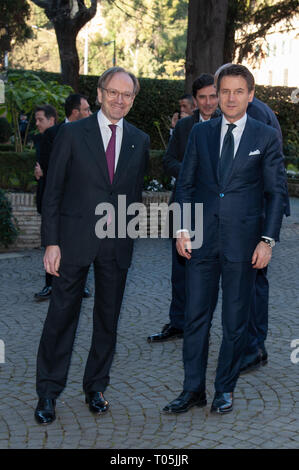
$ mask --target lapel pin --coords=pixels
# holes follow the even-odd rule
[[[133,146],[132,144],[132,148],[135,148],[134,144]]]

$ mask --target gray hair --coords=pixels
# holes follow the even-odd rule
[[[108,69],[99,77],[98,82],[97,88],[104,88],[105,86],[115,74],[120,73],[124,73],[126,74],[132,79],[134,88],[133,92],[135,96],[137,95],[140,89],[139,81],[138,80],[135,76],[135,75],[130,72],[126,71],[124,68],[115,66]]]

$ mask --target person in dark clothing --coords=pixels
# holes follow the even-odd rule
[[[268,312],[269,290],[269,283],[267,277],[267,273],[268,267],[257,270],[253,296],[252,300],[249,320],[247,345],[240,372],[242,374],[252,371],[267,363],[268,359],[268,353],[265,346],[268,330]],[[278,120],[272,109],[265,103],[255,97],[252,102],[248,104],[247,113],[249,116],[270,126],[277,130],[281,149],[283,152],[283,140],[281,128]],[[284,216],[290,216],[290,206],[286,181],[286,192],[284,210]]]
[[[56,124],[57,120],[57,111],[53,106],[46,104],[39,106],[35,109],[35,116],[36,126],[39,132],[39,133],[34,136],[33,137],[34,146],[36,151],[36,165],[34,170],[34,174],[36,179],[38,183],[36,197],[37,210],[41,215],[41,205],[42,195],[44,190],[45,180],[42,169],[40,165],[41,145],[46,130],[52,127]]]
[[[51,424],[56,418],[56,401],[66,385],[79,316],[84,285],[90,264],[93,263],[95,286],[92,339],[83,377],[83,387],[86,403],[92,413],[100,414],[108,411],[110,405],[103,395],[110,381],[110,371],[116,346],[118,321],[128,272],[133,252],[133,239],[128,235],[122,236],[120,230],[108,237],[102,236],[103,232],[96,229],[101,221],[96,210],[101,203],[108,204],[118,220],[118,216],[123,217],[127,225],[131,219],[127,210],[130,205],[141,201],[144,175],[149,160],[150,137],[124,119],[131,108],[139,88],[138,80],[134,75],[119,67],[113,67],[102,74],[98,82],[97,97],[102,109],[87,118],[62,126],[56,138],[50,160],[42,214],[42,230],[43,242],[46,247],[44,262],[45,269],[54,276],[51,299],[38,350],[36,384],[38,402],[35,412],[35,419],[40,424]],[[118,203],[120,196],[125,196],[124,212]],[[107,218],[105,226],[109,225]]]
[[[47,128],[43,135],[40,148],[38,165],[36,168],[36,176],[41,174],[42,184],[37,199],[37,203],[39,214],[42,210],[42,199],[45,188],[50,156],[54,143],[55,138],[61,126],[69,122],[73,122],[87,117],[91,114],[90,107],[86,97],[80,94],[70,94],[65,101],[65,113],[66,117],[64,121]],[[41,301],[46,300],[50,297],[52,290],[52,284],[53,276],[45,271],[45,285],[42,290],[34,295],[36,301]],[[83,297],[87,299],[91,295],[88,287],[85,285]]]
[[[269,283],[267,277],[268,266],[264,268],[256,270],[256,275],[253,294],[251,302],[248,330],[248,340],[240,370],[240,373],[243,374],[254,370],[267,363],[268,359],[268,353],[265,346],[268,330],[268,312],[269,290]],[[275,113],[268,105],[254,96],[252,101],[248,104],[247,111],[248,116],[272,127],[277,130],[281,153],[283,154],[283,138],[280,125]],[[290,216],[290,205],[288,195],[287,180],[285,177],[285,189],[284,216]],[[217,83],[218,77],[222,70],[231,66],[231,62],[221,66],[215,73],[215,82]]]
[[[214,77],[210,74],[203,73],[193,82],[192,93],[198,107],[191,116],[179,120],[175,127],[163,159],[164,168],[166,173],[170,176],[178,178],[185,150],[191,130],[196,123],[208,121],[212,118],[218,117],[221,113],[218,109],[218,100],[214,83]],[[185,268],[186,260],[177,253],[176,246],[176,238],[172,238],[172,298],[170,306],[169,315],[170,322],[165,325],[160,333],[151,335],[147,339],[148,342],[159,342],[183,336],[185,303],[186,302],[185,291]],[[169,202],[173,202],[175,195],[175,188]]]

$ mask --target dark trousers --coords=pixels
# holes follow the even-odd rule
[[[176,239],[172,239],[172,274],[171,278],[172,288],[172,298],[169,312],[170,322],[171,326],[180,329],[184,330],[185,320],[186,294],[186,259],[178,254],[176,247]],[[218,293],[213,300],[212,308],[215,309],[217,304],[218,298]]]
[[[267,278],[267,267],[262,269],[257,270],[254,288],[254,291],[251,304],[248,331],[248,341],[246,350],[246,354],[256,353],[259,347],[263,348],[267,336],[268,328],[268,311],[269,289],[269,284]]]
[[[176,248],[176,239],[172,239],[172,273],[171,277],[172,289],[172,299],[169,312],[170,322],[171,326],[180,329],[184,330],[184,314],[186,301],[185,288],[185,273],[186,259],[179,255]]]
[[[59,270],[60,278],[54,277],[52,287],[51,299],[40,342],[37,359],[37,393],[39,397],[55,398],[59,396],[66,384],[73,344],[78,323],[82,297],[89,266],[79,266],[64,264],[63,259]],[[93,317],[93,330],[92,341],[86,365],[83,381],[83,388],[85,392],[97,391],[104,392],[109,382],[109,374],[115,349],[117,326],[126,280],[127,270],[123,270],[118,267],[115,256],[115,240],[105,239],[100,242],[100,249],[94,261],[95,291]]]
[[[208,356],[209,332],[215,307],[215,300],[218,295],[220,276],[222,284],[222,318],[223,336],[219,356],[214,389],[218,392],[232,392],[235,387],[239,374],[242,359],[247,342],[247,338],[250,303],[254,284],[255,274],[250,262],[239,263],[231,262],[222,257],[206,260],[200,260],[193,256],[186,264],[186,302],[183,356],[185,373],[184,390],[191,391],[201,391],[205,389],[206,383],[206,371]]]
[[[45,285],[48,287],[52,286],[53,278],[54,277],[50,274],[46,272],[45,273]]]

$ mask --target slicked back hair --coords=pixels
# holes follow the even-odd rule
[[[52,117],[54,117],[56,123],[58,118],[57,113],[57,112],[54,106],[47,104],[42,104],[44,105],[40,105],[35,108],[34,113],[38,112],[39,111],[43,111],[45,115],[46,118],[49,119]]]
[[[196,97],[197,91],[207,86],[214,85],[214,77],[212,74],[208,73],[203,73],[193,82],[192,89],[192,93],[194,97],[195,99]]]
[[[187,100],[191,103],[193,104],[193,96],[190,94],[186,94],[182,95],[179,99],[180,100]]]
[[[81,94],[74,93],[72,94],[71,94],[66,98],[64,107],[65,109],[65,114],[67,118],[70,116],[71,116],[73,110],[75,109],[80,110],[81,103],[81,99],[83,99],[87,100],[86,96],[85,96]]]
[[[253,91],[255,86],[255,82],[253,74],[244,66],[239,64],[233,64],[228,67],[223,68],[220,72],[218,76],[217,83],[217,93],[219,93],[221,81],[223,77],[228,76],[239,76],[245,79],[246,83],[247,83],[248,89],[249,92]]]

